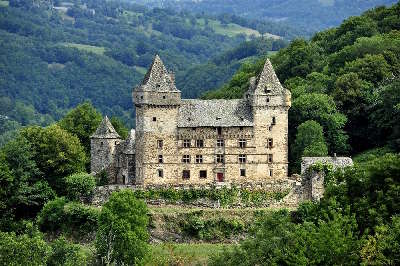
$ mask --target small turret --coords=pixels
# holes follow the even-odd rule
[[[142,82],[139,86],[134,89],[133,94],[133,101],[136,106],[149,105],[165,106],[166,105],[179,105],[181,101],[181,92],[176,88],[175,83],[175,79],[174,74],[167,71],[163,63],[158,55],[156,55],[151,65]]]
[[[121,138],[112,125],[110,121],[106,115],[95,132],[90,138],[91,140],[91,173],[95,174],[100,172],[105,169],[109,168],[113,161],[115,156],[116,146],[121,142]]]
[[[244,96],[250,101],[253,106],[285,106],[289,108],[291,105],[291,95],[290,91],[285,89],[281,84],[277,76],[269,59],[267,59],[261,73],[258,77],[254,77],[250,79],[250,84],[249,89]]]

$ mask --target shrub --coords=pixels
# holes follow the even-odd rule
[[[51,243],[51,254],[47,262],[47,265],[52,266],[64,265],[73,266],[87,265],[92,258],[90,258],[90,254],[85,253],[81,245],[77,244],[69,243],[64,237],[60,237]]]
[[[91,197],[93,193],[96,186],[96,182],[94,177],[92,175],[85,173],[76,173],[78,174],[73,174],[64,178],[65,186],[67,197],[71,200],[79,200],[83,197],[86,198]]]
[[[32,236],[25,234],[17,236],[14,232],[8,233],[4,232],[0,232],[0,265],[45,265],[50,253],[50,248],[39,234]]]
[[[99,223],[96,240],[96,246],[98,255],[104,263],[120,265],[122,264],[133,265],[140,264],[149,251],[148,242],[149,237],[147,229],[149,220],[147,206],[143,201],[135,198],[134,193],[130,190],[122,190],[121,192],[113,192],[107,203],[103,205],[99,218]]]
[[[88,234],[94,231],[97,226],[97,222],[99,211],[95,208],[83,205],[83,204],[75,202],[67,202],[65,198],[58,198],[47,203],[39,214],[37,220],[40,229],[45,232],[55,232],[59,230],[68,234],[76,234],[80,235],[84,234]]]

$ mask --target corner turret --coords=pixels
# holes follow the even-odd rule
[[[108,171],[114,159],[116,150],[116,146],[121,142],[121,138],[112,125],[110,121],[106,115],[95,132],[90,138],[91,140],[91,173],[96,174],[104,170]]]
[[[154,58],[152,63],[141,84],[134,89],[133,94],[133,101],[135,106],[150,105],[163,106],[180,105],[181,101],[181,92],[176,88],[175,83],[175,79],[174,74],[167,71],[160,57],[157,54]]]
[[[267,59],[264,65],[263,69],[261,73],[258,77],[252,77],[250,80],[250,85],[248,90],[245,94],[245,98],[249,101],[251,105],[256,106],[285,106],[288,110],[291,105],[291,95],[290,91],[284,88],[281,84],[277,76],[269,59]]]

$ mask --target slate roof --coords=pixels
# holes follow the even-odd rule
[[[110,121],[106,115],[95,132],[91,137],[92,138],[101,138],[110,139],[115,138],[119,139],[121,138],[112,125]]]
[[[144,91],[167,92],[179,92],[175,85],[174,81],[171,76],[171,74],[166,69],[160,57],[157,54],[154,58],[152,63],[141,84],[135,90]]]
[[[260,75],[256,78],[255,84],[250,82],[251,84],[250,89],[252,89],[256,94],[259,93],[265,93],[265,89],[267,89],[271,91],[268,93],[275,94],[280,94],[285,93],[285,90],[281,84],[277,76],[269,59],[267,59],[263,68],[263,70]]]
[[[182,104],[179,109],[178,127],[228,127],[253,126],[253,120],[251,106],[247,104],[245,100],[241,99],[229,100],[201,100],[192,99],[188,100],[182,100]]]

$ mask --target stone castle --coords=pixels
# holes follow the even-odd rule
[[[273,180],[283,180],[288,178],[288,111],[291,105],[291,93],[282,87],[268,58],[260,75],[250,79],[250,84],[242,99],[226,100],[211,100],[181,99],[181,92],[176,88],[173,74],[167,71],[160,58],[156,56],[141,84],[133,90],[133,99],[136,109],[136,130],[132,130],[128,139],[122,140],[106,116],[96,131],[91,137],[91,172],[96,174],[105,171],[111,183],[141,185],[194,185],[235,183],[235,184],[267,182]]]

